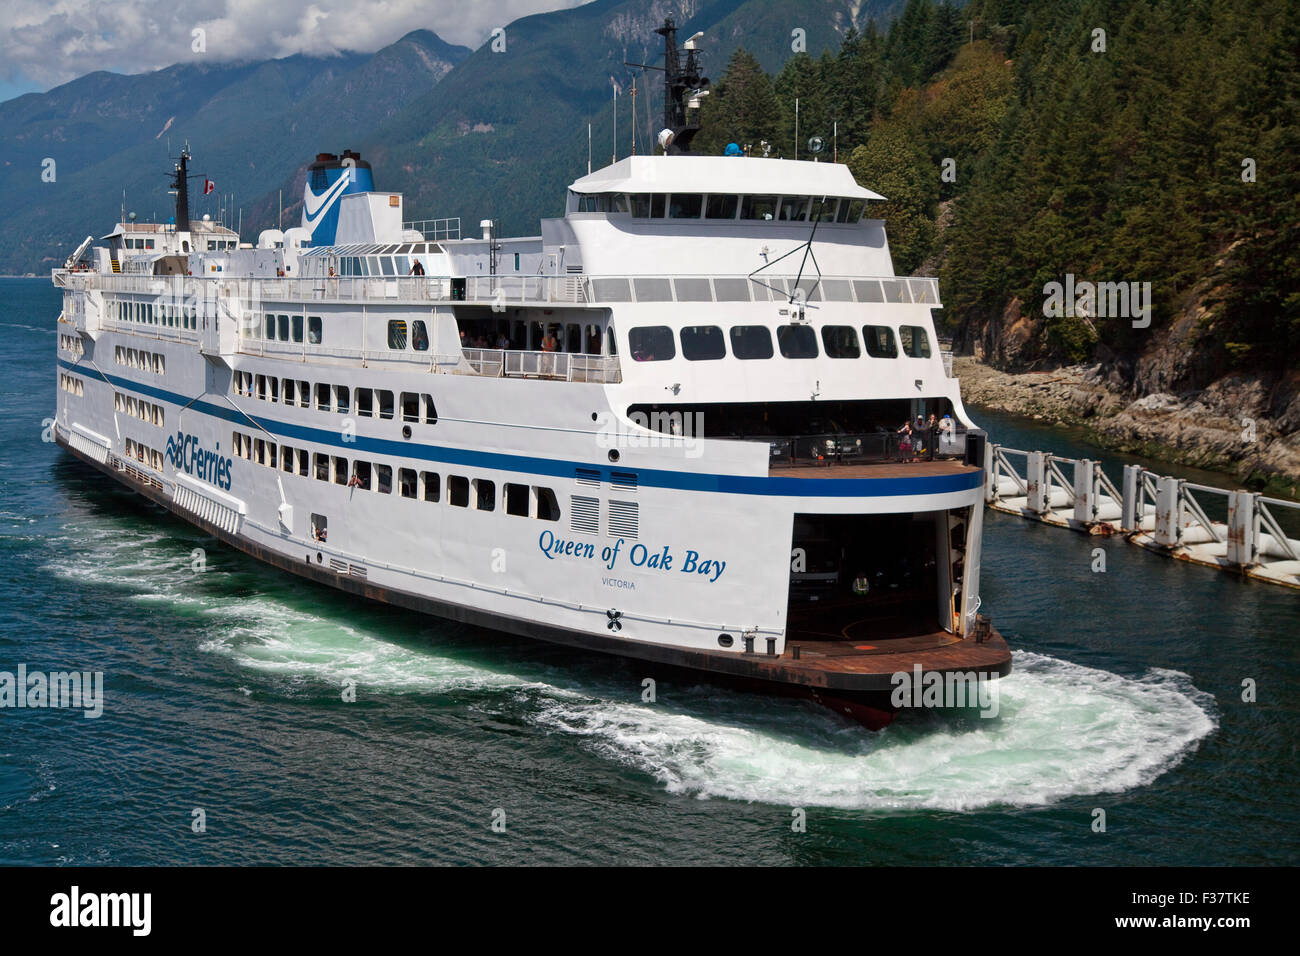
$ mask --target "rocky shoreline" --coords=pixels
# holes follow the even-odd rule
[[[1265,417],[1257,410],[1269,407],[1269,397],[1257,379],[1226,377],[1201,390],[1180,394],[1162,392],[1136,396],[1108,378],[1101,365],[1061,367],[1047,371],[1003,372],[972,357],[955,357],[952,370],[961,382],[962,401],[1054,424],[1082,427],[1099,446],[1230,475],[1246,487],[1280,497],[1300,499],[1300,400],[1291,402],[1278,417]]]

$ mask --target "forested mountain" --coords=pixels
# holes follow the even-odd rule
[[[745,50],[736,51],[704,111],[707,131],[696,141],[713,150],[728,142],[774,142],[786,156],[793,151],[793,98],[800,98],[800,137],[830,136],[838,119],[838,149],[860,182],[889,198],[883,207],[898,271],[938,272],[942,280],[947,324],[959,341],[1006,365],[1103,360],[1127,383],[1142,377],[1148,391],[1199,388],[1234,368],[1264,371],[1276,384],[1293,372],[1300,335],[1300,117],[1297,100],[1300,5],[1294,0],[1088,0],[974,0],[962,11],[926,0],[910,0],[889,33],[849,34],[836,54],[792,57],[776,75],[768,75]],[[1045,286],[1069,274],[1079,281],[1151,283],[1151,326],[1136,329],[1131,316],[1044,315]]]

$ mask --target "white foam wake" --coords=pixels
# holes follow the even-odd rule
[[[1211,697],[1195,689],[1185,674],[1156,670],[1137,680],[1027,652],[1015,653],[1015,673],[1001,682],[1000,715],[994,718],[904,720],[877,734],[841,725],[828,715],[790,710],[782,730],[684,714],[660,705],[635,705],[555,700],[546,703],[537,719],[547,727],[586,738],[594,750],[655,776],[670,792],[790,805],[854,808],[967,810],[1000,805],[1042,805],[1075,795],[1122,791],[1147,784],[1175,765],[1218,725]]]

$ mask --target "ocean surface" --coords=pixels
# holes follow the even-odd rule
[[[1091,538],[987,511],[982,606],[1015,649],[1015,673],[1003,682],[997,719],[913,713],[875,734],[811,705],[687,683],[659,683],[657,703],[642,703],[639,668],[367,603],[258,564],[148,504],[42,439],[55,405],[55,322],[61,300],[46,280],[0,279],[0,325],[5,361],[0,385],[0,671],[103,671],[104,715],[92,720],[73,710],[0,709],[0,864],[1162,864],[1299,864],[1300,593],[1163,558],[1121,541]],[[1067,433],[975,409],[996,442],[1101,458],[1115,478],[1120,460]],[[1093,573],[1093,547],[1105,548],[1107,572]],[[192,571],[194,549],[205,549],[206,571]],[[1257,687],[1257,702],[1241,700],[1245,679]],[[343,702],[344,682],[355,681],[356,702]],[[1095,810],[1105,811],[1106,832],[1094,832]],[[791,828],[802,809],[807,831]]]

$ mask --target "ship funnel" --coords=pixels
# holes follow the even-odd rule
[[[343,195],[373,191],[374,187],[370,164],[362,159],[359,153],[345,149],[342,154],[320,153],[308,167],[303,199],[301,226],[310,237],[311,244],[317,246],[334,244],[337,229],[340,203]]]

